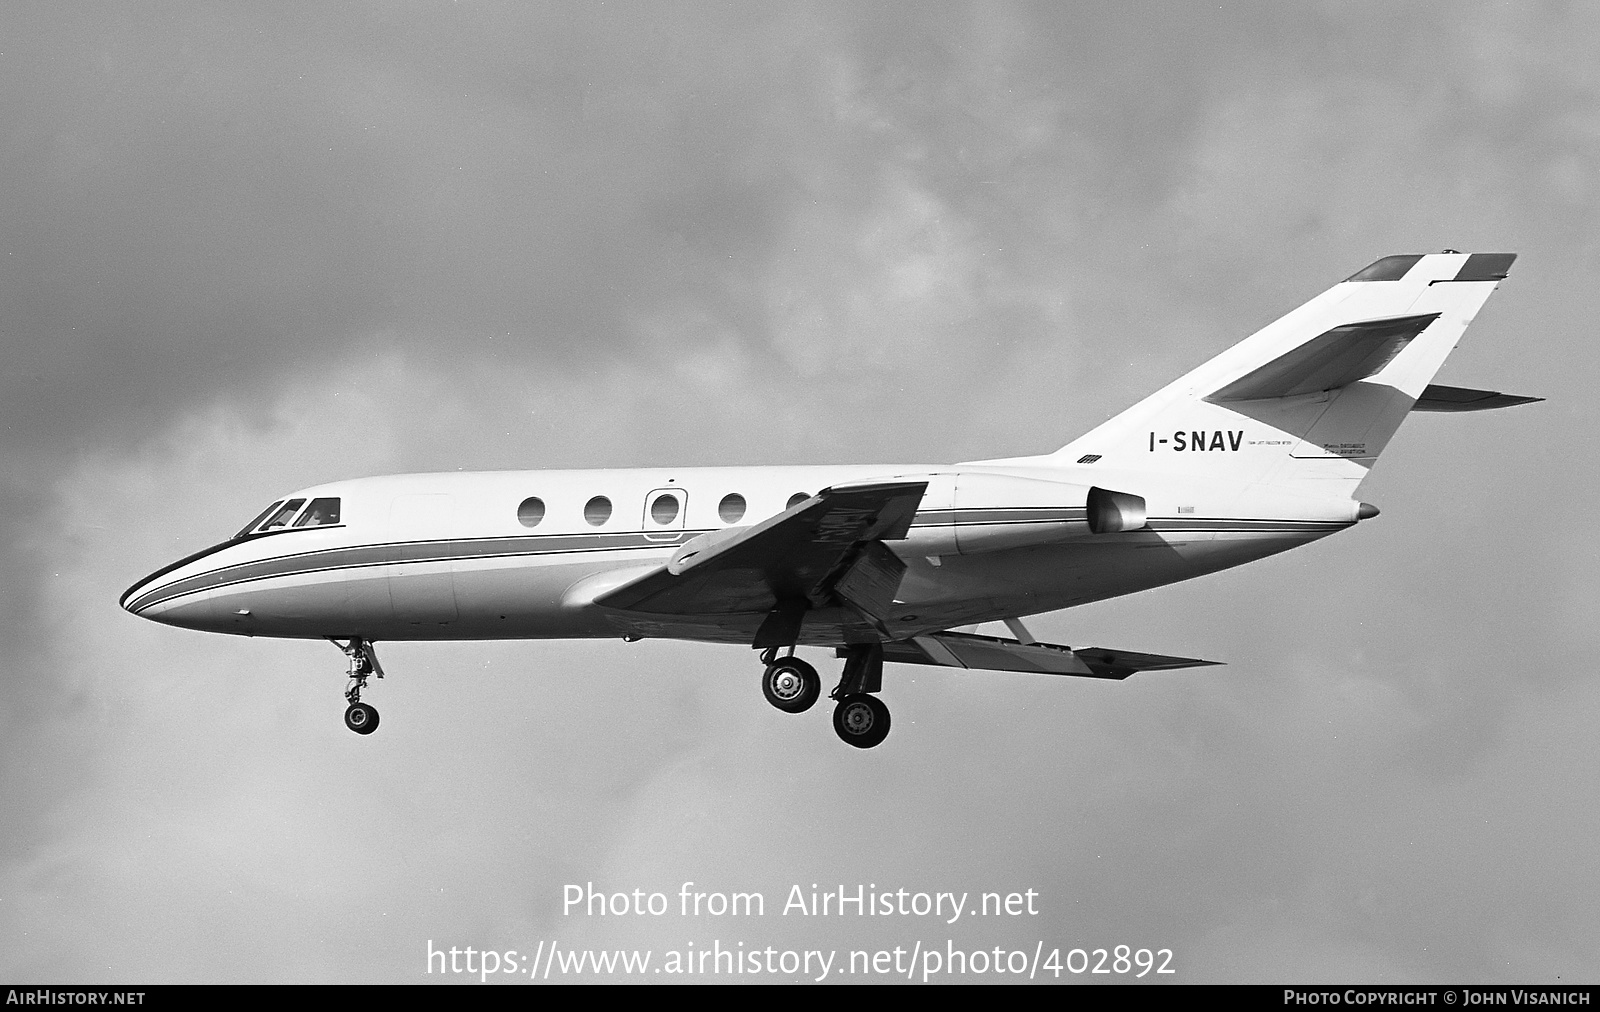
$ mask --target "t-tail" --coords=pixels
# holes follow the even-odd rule
[[[1107,471],[1153,471],[1289,493],[1351,497],[1410,410],[1476,410],[1535,399],[1429,384],[1498,283],[1508,275],[1515,253],[1444,254],[1388,256],[1376,262],[1051,455],[1005,462],[1057,467],[1092,462]]]

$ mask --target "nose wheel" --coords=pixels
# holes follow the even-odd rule
[[[366,703],[356,702],[350,704],[345,713],[345,723],[350,730],[363,735],[370,734],[377,729],[379,722],[379,715],[376,708]]]
[[[345,725],[353,732],[364,735],[372,734],[379,726],[379,714],[375,707],[361,701],[361,695],[366,686],[367,679],[374,675],[381,679],[384,675],[371,642],[361,638],[354,638],[344,644],[332,640],[350,659],[349,672],[350,683],[344,694],[348,704],[345,714]]]

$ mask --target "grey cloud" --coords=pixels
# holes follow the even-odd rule
[[[767,889],[831,879],[1044,889],[1050,916],[993,937],[1174,945],[1185,979],[1592,977],[1596,887],[1582,787],[1591,771],[1593,537],[1566,520],[1595,490],[1580,451],[1592,430],[1594,16],[1583,9],[1171,6],[710,7],[278,8],[269,12],[147,7],[0,14],[0,313],[6,744],[0,798],[13,825],[0,864],[2,966],[17,978],[78,980],[103,966],[160,979],[416,979],[428,936],[510,948],[548,937],[680,944],[708,925],[571,924],[553,912],[563,882],[605,878],[625,887],[720,878]],[[1326,543],[1212,579],[1039,620],[1043,637],[1224,658],[1230,668],[1096,686],[908,671],[894,673],[895,736],[881,755],[844,755],[822,725],[764,713],[740,652],[674,644],[399,645],[386,658],[384,733],[363,743],[336,729],[340,659],[326,644],[238,642],[140,624],[114,607],[130,580],[233,529],[275,492],[348,474],[443,468],[964,458],[1048,450],[1381,254],[1471,242],[1525,254],[1442,378],[1551,396],[1549,404],[1485,418],[1413,419],[1362,491],[1386,509],[1379,521]],[[839,945],[901,942],[897,926],[841,930]],[[772,922],[758,934],[818,944],[815,928]]]

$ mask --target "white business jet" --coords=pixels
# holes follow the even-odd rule
[[[1429,383],[1516,257],[1512,253],[1386,256],[1053,454],[942,465],[704,468],[418,474],[354,479],[303,489],[277,500],[229,540],[162,568],[129,588],[120,603],[135,615],[175,626],[252,636],[327,638],[349,655],[346,726],[364,735],[378,727],[378,712],[360,698],[370,675],[384,675],[372,644],[382,640],[655,637],[745,644],[761,652],[763,693],[781,712],[800,713],[818,701],[822,680],[795,647],[832,647],[843,660],[833,720],[839,738],[862,749],[879,745],[890,730],[890,712],[879,698],[884,662],[1107,678],[1214,663],[1190,658],[1037,642],[1020,619],[1196,577],[1304,545],[1378,515],[1354,493],[1409,411],[1480,411],[1538,399]],[[1004,621],[1010,638],[953,630]]]

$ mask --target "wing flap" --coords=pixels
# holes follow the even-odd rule
[[[1138,671],[1163,670],[1216,665],[1220,663],[1198,659],[1102,648],[1073,649],[1062,645],[1040,643],[1024,644],[1019,641],[965,633],[939,632],[905,641],[884,643],[884,660],[889,661],[976,669],[1117,679],[1123,679]]]

